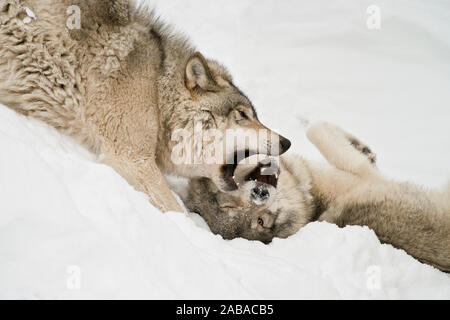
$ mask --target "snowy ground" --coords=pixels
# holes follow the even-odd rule
[[[152,207],[143,194],[138,193],[110,168],[96,163],[94,157],[44,124],[20,116],[0,105],[0,207],[0,298],[288,298],[450,298],[450,277],[388,245],[381,245],[371,230],[360,227],[339,228],[325,223],[312,223],[287,240],[276,240],[268,246],[240,239],[225,241],[207,231],[198,216],[173,213],[163,214]],[[293,140],[292,151],[320,160],[319,155],[304,138],[304,121],[328,120],[336,123],[359,136],[377,152],[380,169],[394,179],[411,181],[432,187],[442,186],[450,177],[450,4],[446,1],[352,1],[348,0],[284,1],[228,0],[223,2],[202,0],[153,0],[162,16],[189,35],[205,55],[224,62],[235,76],[235,81],[252,99],[264,123]],[[377,4],[381,10],[381,30],[369,30],[366,26],[367,6]]]

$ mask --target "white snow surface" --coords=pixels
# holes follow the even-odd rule
[[[224,299],[373,298],[450,298],[450,276],[419,262],[401,250],[380,243],[373,232],[365,227],[348,227],[341,229],[328,223],[311,223],[288,239],[275,239],[271,245],[239,239],[226,241],[210,233],[202,220],[196,214],[162,213],[152,207],[145,195],[137,192],[111,168],[98,163],[95,157],[52,128],[0,106],[0,294],[0,298],[156,298]],[[253,101],[263,122],[291,139],[293,143],[292,151],[320,161],[320,154],[303,138],[306,121],[327,120],[340,125],[363,139],[378,155],[380,169],[389,177],[434,187],[443,186],[450,177],[450,80],[450,3],[446,1],[391,0],[387,1],[228,0],[222,2],[202,0],[160,0],[151,2],[165,19],[187,34],[206,56],[215,58],[228,66],[238,85]],[[381,30],[369,30],[366,26],[367,6],[377,4],[381,10]]]

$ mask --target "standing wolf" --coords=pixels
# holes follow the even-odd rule
[[[444,191],[430,190],[408,183],[397,183],[384,178],[375,166],[375,156],[370,149],[353,136],[330,124],[324,123],[311,126],[306,135],[330,163],[326,165],[310,161],[298,156],[281,156],[278,168],[262,161],[257,166],[241,162],[235,172],[236,180],[239,184],[239,189],[231,192],[223,192],[217,189],[212,181],[206,178],[190,180],[189,194],[185,202],[189,209],[202,215],[214,233],[220,234],[227,239],[241,237],[268,243],[275,237],[285,238],[295,233],[306,224],[316,220],[334,223],[342,227],[348,225],[362,225],[373,229],[380,240],[402,249],[421,261],[432,265],[444,271],[450,272],[450,185]]]
[[[157,20],[152,12],[139,9],[133,1],[119,0],[0,0],[0,103],[28,116],[39,119],[75,138],[100,156],[104,163],[110,165],[138,190],[148,194],[152,203],[163,210],[181,210],[169,189],[162,172],[189,177],[209,177],[223,190],[236,189],[232,174],[235,166],[222,163],[198,164],[190,162],[175,164],[171,161],[172,149],[179,143],[172,140],[173,133],[181,128],[186,132],[193,132],[195,121],[205,129],[214,129],[223,133],[228,129],[266,129],[258,120],[251,102],[234,84],[227,70],[217,62],[205,59],[186,39],[171,32]],[[289,148],[291,142],[268,130],[267,138],[261,138],[243,150],[248,156],[251,152],[281,154]],[[197,144],[192,137],[185,142],[189,147],[186,152],[202,153],[209,144]],[[226,150],[222,160],[233,158]],[[271,146],[275,139],[278,149]]]

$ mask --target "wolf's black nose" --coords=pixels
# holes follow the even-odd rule
[[[291,141],[283,137],[280,137],[280,154],[282,154],[286,152],[291,146]]]
[[[262,184],[259,184],[251,190],[251,195],[252,199],[255,204],[260,205],[264,204],[268,199],[270,195],[269,190],[268,190],[266,185]]]

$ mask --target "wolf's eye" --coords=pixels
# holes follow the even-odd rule
[[[231,204],[223,204],[224,205],[220,205],[219,209],[220,207],[221,210],[228,211],[236,208],[236,206]]]
[[[249,119],[246,113],[242,111],[239,111],[240,116],[244,119],[247,120]]]
[[[257,222],[260,226],[264,227],[264,222],[262,218],[258,218]]]

